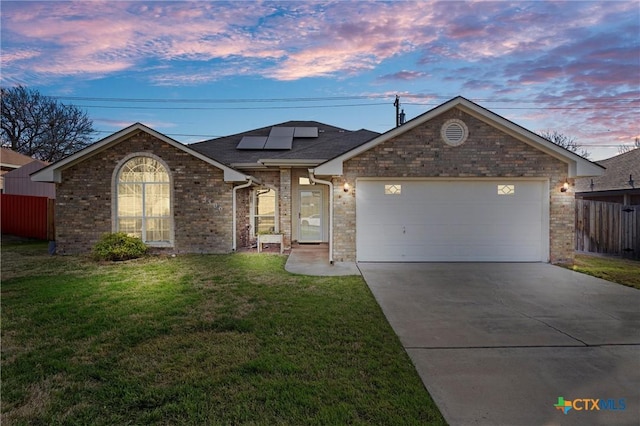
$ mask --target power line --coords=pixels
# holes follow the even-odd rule
[[[196,107],[174,106],[137,106],[115,105],[75,105],[80,108],[105,109],[120,109],[143,110],[267,110],[300,109],[339,108],[354,107],[388,106],[388,103],[381,103],[367,103],[349,104],[327,105],[311,105],[279,106],[229,107]],[[492,107],[491,110],[601,110],[604,106],[591,106],[587,107],[569,106],[559,107],[547,106],[543,107],[527,106],[520,107],[512,106],[506,106],[502,107],[498,106]],[[640,106],[610,105],[605,108],[609,110],[640,110]],[[423,106],[427,107],[439,105],[435,103],[426,103],[404,102],[403,105]]]
[[[276,106],[254,107],[177,107],[133,106],[92,105],[76,105],[77,107],[86,108],[117,109],[153,110],[245,110],[296,109],[334,108],[388,105],[387,103],[368,103],[366,104],[354,104],[332,105],[310,105],[288,106]]]
[[[85,101],[108,102],[143,103],[239,103],[263,103],[286,102],[308,102],[331,101],[361,100],[366,99],[378,99],[389,98],[389,95],[361,95],[359,96],[314,97],[276,98],[222,98],[218,99],[212,98],[208,99],[184,98],[123,98],[101,97],[58,96],[49,96],[59,100]]]
[[[87,102],[109,102],[132,103],[201,103],[205,104],[209,103],[216,104],[249,103],[286,103],[340,101],[376,99],[388,99],[392,101],[395,95],[385,94],[370,94],[368,95],[334,96],[320,97],[301,97],[279,98],[135,98],[101,97],[63,96],[49,96],[52,98],[60,100],[82,101]],[[472,98],[476,102],[499,103],[512,103],[525,104],[532,103],[534,104],[544,102],[539,100],[531,99],[524,100],[507,98]],[[627,103],[640,102],[640,98],[620,98],[612,97],[610,98],[582,98],[573,101],[576,102],[584,102]],[[444,97],[420,94],[399,93],[398,95],[405,99],[412,99],[447,100],[451,98]]]

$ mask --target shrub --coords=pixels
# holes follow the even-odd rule
[[[99,260],[121,261],[138,258],[143,256],[148,252],[148,247],[138,238],[129,236],[125,233],[121,232],[104,234],[98,242],[94,245],[92,253],[94,259]]]

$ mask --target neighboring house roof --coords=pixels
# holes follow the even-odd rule
[[[290,121],[278,124],[189,145],[194,150],[234,168],[245,169],[251,169],[282,165],[295,166],[315,166],[362,144],[379,135],[379,133],[363,129],[355,131],[351,131],[314,121]],[[238,144],[246,136],[268,136],[274,127],[317,127],[319,136],[308,138],[294,137],[291,148],[286,150],[249,150],[237,149]]]
[[[152,129],[140,123],[136,123],[105,138],[31,175],[32,181],[45,182],[61,182],[61,173],[62,171],[127,139],[130,134],[139,131],[145,132],[176,148],[185,152],[220,169],[224,172],[224,180],[230,182],[243,182],[249,180],[248,176],[196,151],[185,145],[172,139],[167,136]]]
[[[7,148],[2,147],[0,150],[0,167],[4,170],[16,169],[22,166],[30,163],[34,161],[34,159],[28,156],[19,153]]]
[[[600,176],[603,172],[603,167],[584,158],[486,109],[465,98],[459,96],[450,100],[395,128],[377,137],[346,152],[315,168],[314,173],[320,176],[338,176],[343,174],[342,166],[344,162],[376,146],[400,135],[420,125],[453,108],[457,108],[521,141],[530,145],[568,164],[568,177],[587,176]]]
[[[640,188],[640,149],[634,149],[630,151],[598,162],[598,164],[606,168],[603,175],[591,178],[577,179],[575,188],[576,192],[606,191],[621,190],[631,190],[634,188]],[[629,184],[630,176],[632,176],[634,183],[633,187]],[[593,187],[590,185],[593,181]]]

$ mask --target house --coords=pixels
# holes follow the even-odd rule
[[[328,243],[330,261],[521,261],[562,262],[574,258],[574,194],[570,187],[576,177],[601,175],[603,168],[464,98],[457,97],[381,135],[367,130],[349,131],[317,122],[293,121],[190,145],[182,144],[143,125],[137,123],[31,175],[34,181],[57,182],[56,240],[61,253],[86,252],[102,233],[119,230],[142,237],[148,244],[177,252],[230,252],[248,244],[260,232],[281,233],[287,246],[293,243]]]
[[[45,197],[55,200],[55,184],[44,182],[33,182],[29,176],[50,164],[39,160],[32,160],[31,162],[7,173],[3,175],[4,181],[4,193],[6,194]]]
[[[576,198],[588,200],[618,203],[626,205],[640,205],[640,149],[634,149],[627,152],[598,162],[598,164],[606,168],[603,174],[598,176],[576,179]]]
[[[0,147],[0,192],[4,192],[4,175],[34,161],[34,159],[25,155],[19,153],[8,148]]]

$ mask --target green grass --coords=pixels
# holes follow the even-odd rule
[[[149,258],[119,263],[96,263],[82,257],[46,256],[46,244],[15,244],[2,247],[2,424],[270,424],[444,424],[443,419],[361,277],[305,277],[284,272],[285,257],[270,255],[192,255],[173,258]]]
[[[618,258],[580,254],[577,254],[572,269],[576,271],[621,284],[638,289],[640,289],[640,261],[636,261]]]

